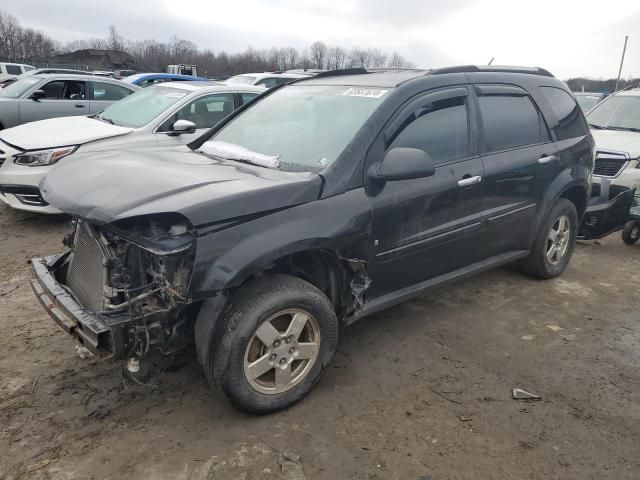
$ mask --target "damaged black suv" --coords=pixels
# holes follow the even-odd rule
[[[153,350],[169,355],[193,344],[210,384],[221,387],[236,407],[261,414],[284,408],[300,400],[318,381],[336,351],[340,327],[437,286],[505,263],[518,261],[523,271],[542,279],[560,275],[569,262],[591,187],[593,142],[582,113],[565,85],[541,68],[467,67],[425,71],[332,71],[271,90],[234,113],[202,137],[186,147],[93,154],[64,161],[47,176],[40,188],[46,201],[75,218],[73,232],[66,237],[67,254],[33,259],[33,290],[56,322],[97,356],[134,362]]]

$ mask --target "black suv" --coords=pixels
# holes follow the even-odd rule
[[[565,84],[543,69],[470,66],[428,71],[348,71],[328,72],[273,89],[247,104],[187,147],[93,154],[61,162],[44,180],[41,191],[47,202],[75,217],[73,232],[64,239],[69,251],[63,255],[33,259],[33,289],[58,324],[100,358],[124,359],[134,371],[139,358],[154,350],[169,355],[193,343],[210,384],[218,385],[238,408],[257,413],[279,410],[297,402],[312,389],[335,355],[340,324],[347,324],[437,286],[516,260],[524,272],[545,280],[561,274],[569,262],[590,191],[594,144],[582,113]]]

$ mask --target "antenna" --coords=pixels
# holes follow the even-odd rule
[[[487,65],[491,65],[495,59],[495,57],[492,57],[490,61],[489,61]]]

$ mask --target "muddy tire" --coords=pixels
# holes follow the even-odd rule
[[[564,271],[570,260],[574,249],[578,230],[578,217],[574,204],[568,200],[560,198],[555,203],[541,224],[529,256],[522,260],[519,265],[522,271],[537,278],[549,279],[559,276]]]
[[[631,245],[635,244],[640,238],[640,221],[630,221],[626,223],[626,224],[622,232],[622,239],[626,244]]]
[[[266,275],[248,283],[232,296],[229,307],[221,319],[221,334],[216,337],[205,363],[205,373],[210,384],[221,388],[234,406],[248,413],[263,414],[285,409],[299,401],[314,387],[333,358],[338,344],[338,322],[333,306],[327,297],[316,287],[298,278],[286,275]]]

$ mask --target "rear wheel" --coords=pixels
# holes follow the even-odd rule
[[[625,226],[622,233],[622,238],[625,243],[629,245],[633,245],[640,240],[640,221],[629,221]]]
[[[520,266],[523,271],[533,276],[544,279],[554,278],[562,273],[568,264],[572,255],[578,230],[578,219],[576,209],[572,202],[561,198],[554,205],[541,225],[529,256],[521,261]]]
[[[332,304],[322,292],[312,285],[298,278],[285,275],[268,275],[253,281],[240,289],[231,301],[231,307],[221,320],[224,328],[205,364],[205,372],[210,383],[219,386],[235,406],[250,413],[267,413],[283,409],[299,401],[313,388],[332,359],[337,348],[338,334],[338,322]]]

